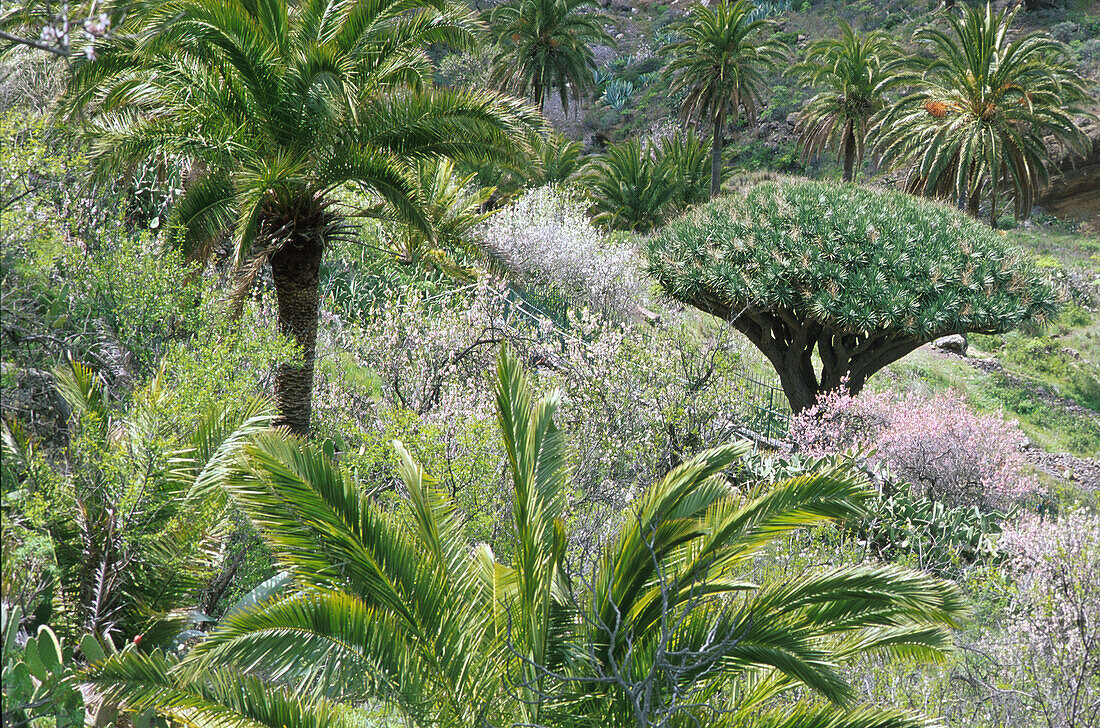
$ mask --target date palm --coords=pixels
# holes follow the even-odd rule
[[[827,87],[807,102],[799,115],[800,141],[805,159],[815,156],[827,147],[836,146],[843,164],[843,180],[850,183],[854,178],[856,165],[863,159],[867,133],[872,117],[885,107],[885,91],[895,80],[890,63],[897,54],[895,44],[884,34],[877,31],[859,34],[841,19],[841,37],[837,39],[823,39],[809,43],[805,60],[794,69],[810,85]]]
[[[748,0],[722,0],[712,6],[695,5],[687,18],[676,26],[676,30],[684,39],[661,48],[661,53],[670,57],[664,72],[672,79],[671,92],[688,91],[679,114],[686,122],[699,118],[712,128],[711,197],[718,194],[721,182],[722,150],[727,121],[743,112],[748,123],[755,123],[760,102],[767,86],[765,74],[776,69],[785,55],[786,48],[781,42],[766,36],[776,27],[774,21],[752,18],[754,4]]]
[[[352,234],[346,211],[337,205],[337,190],[353,187],[391,207],[400,216],[431,234],[431,224],[417,196],[417,163],[444,156],[515,160],[519,140],[538,115],[520,102],[489,93],[440,89],[431,86],[431,65],[424,49],[434,42],[460,48],[471,47],[476,22],[466,9],[426,0],[326,0],[265,2],[181,0],[148,5],[148,12],[133,12],[128,25],[91,62],[76,62],[66,107],[85,120],[92,137],[91,154],[103,179],[112,180],[148,163],[183,166],[189,182],[174,209],[173,240],[189,255],[202,260],[228,239],[243,292],[263,266],[270,264],[277,299],[279,328],[301,346],[302,362],[281,366],[276,373],[275,392],[282,424],[301,434],[309,431],[322,255],[335,236]]]
[[[596,0],[510,0],[494,9],[492,23],[501,51],[494,59],[489,81],[505,90],[533,99],[541,112],[547,100],[556,88],[564,110],[568,111],[570,96],[576,103],[595,88],[593,73],[596,64],[592,49],[594,45],[614,46],[615,42],[602,27],[605,19]]]
[[[907,187],[910,192],[954,200],[976,217],[983,199],[989,199],[989,222],[995,227],[1002,194],[1011,194],[1017,218],[1026,218],[1048,177],[1049,151],[1044,138],[1049,137],[1061,147],[1086,156],[1092,144],[1073,117],[1085,113],[1086,83],[1075,70],[1064,45],[1041,33],[1026,33],[1010,39],[1009,29],[1017,11],[995,12],[989,3],[983,7],[967,7],[944,18],[946,29],[931,26],[920,29],[915,38],[930,50],[934,59],[918,64],[904,82],[916,88],[880,117],[871,133],[878,135],[883,156],[895,166],[909,165]]]
[[[841,662],[871,652],[939,660],[950,647],[950,627],[966,612],[953,585],[893,566],[832,568],[792,578],[753,580],[753,565],[770,543],[808,525],[862,517],[870,490],[848,464],[823,463],[807,475],[735,491],[721,473],[751,449],[740,443],[708,451],[677,468],[641,496],[584,578],[569,573],[566,562],[569,481],[562,434],[554,424],[558,395],[536,397],[516,358],[503,354],[497,372],[497,415],[511,475],[513,557],[503,564],[488,545],[471,546],[463,539],[460,517],[449,498],[400,447],[400,472],[409,496],[405,509],[381,509],[367,488],[311,444],[276,433],[260,436],[224,474],[225,491],[250,518],[299,586],[296,592],[228,617],[183,660],[130,650],[92,667],[86,679],[111,698],[122,698],[133,711],[151,708],[194,725],[341,726],[360,712],[340,707],[386,704],[414,725],[544,725],[579,726],[693,724],[711,708],[730,725],[913,728],[927,724],[917,715],[848,705],[855,694],[840,668]],[[788,692],[801,695],[781,706],[773,699]]]

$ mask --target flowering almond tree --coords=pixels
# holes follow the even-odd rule
[[[649,270],[670,297],[729,321],[765,354],[778,372],[785,393],[796,413],[813,405],[818,395],[845,385],[857,394],[872,374],[936,337],[969,332],[1000,334],[1030,320],[1042,322],[1056,309],[1056,294],[1036,276],[1032,266],[994,232],[953,209],[903,194],[814,182],[781,181],[758,184],[742,196],[720,198],[673,223],[648,242]]]

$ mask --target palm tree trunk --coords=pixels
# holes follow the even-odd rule
[[[302,350],[302,365],[282,364],[276,371],[275,393],[279,416],[275,424],[287,427],[290,431],[303,436],[309,433],[320,289],[320,267],[322,248],[317,240],[309,240],[298,243],[290,241],[270,258],[278,304],[279,331],[294,340]]]
[[[710,193],[712,199],[720,193],[722,169],[722,157],[723,135],[725,123],[725,111],[721,109],[716,116],[714,122],[712,146],[711,174],[712,176]]]
[[[978,217],[980,206],[980,201],[981,197],[980,192],[980,188],[975,188],[971,193],[968,199],[967,206],[967,212],[973,217]]]
[[[856,155],[856,140],[854,130],[854,125],[851,120],[848,120],[844,139],[845,149],[843,178],[844,182],[849,183],[853,181],[854,177],[854,170]]]

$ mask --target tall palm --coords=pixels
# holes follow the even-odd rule
[[[492,23],[501,51],[494,59],[489,81],[505,90],[533,99],[541,112],[547,99],[557,88],[563,108],[567,111],[570,95],[576,103],[595,88],[593,71],[596,66],[592,45],[614,46],[615,42],[602,27],[605,19],[596,0],[510,0],[493,10]]]
[[[434,89],[426,47],[433,43],[469,48],[476,23],[466,9],[427,0],[271,0],[267,2],[184,0],[150,4],[147,13],[132,12],[129,24],[92,62],[77,62],[66,106],[89,123],[92,155],[103,177],[110,180],[154,159],[185,167],[190,182],[174,210],[175,242],[192,257],[205,258],[227,238],[232,242],[232,262],[242,274],[242,291],[264,265],[270,263],[278,304],[279,327],[302,347],[303,363],[282,366],[276,373],[276,397],[282,424],[301,434],[309,430],[322,254],[335,236],[352,232],[335,192],[351,185],[385,202],[409,222],[432,230],[417,198],[417,161],[440,157],[472,156],[484,159],[515,159],[521,134],[536,121],[536,113],[519,102],[488,93]]]
[[[828,87],[808,101],[799,115],[800,140],[805,158],[815,156],[828,146],[836,145],[844,165],[843,178],[848,183],[854,179],[856,166],[863,158],[867,133],[872,117],[885,107],[885,91],[897,79],[890,66],[897,54],[896,45],[889,37],[878,31],[859,34],[841,19],[841,37],[837,39],[824,39],[812,42],[807,48],[806,59],[794,69],[810,85]]]
[[[742,110],[749,124],[755,123],[761,98],[767,86],[765,73],[776,69],[785,55],[786,46],[765,35],[776,27],[774,21],[751,18],[754,6],[750,0],[723,0],[711,6],[695,5],[685,20],[677,25],[676,30],[684,39],[661,48],[661,54],[670,56],[664,72],[672,78],[672,92],[688,91],[679,113],[685,121],[700,118],[712,127],[711,196],[718,195],[721,182],[722,147],[728,117],[735,119]]]
[[[250,517],[299,586],[298,592],[224,619],[216,630],[181,662],[159,654],[142,655],[131,650],[93,667],[87,680],[136,711],[155,706],[166,714],[209,725],[345,725],[341,701],[365,707],[387,702],[416,725],[655,725],[660,717],[697,725],[705,703],[717,709],[720,724],[757,726],[912,727],[926,724],[917,716],[848,705],[854,694],[839,668],[844,660],[873,651],[937,660],[950,648],[949,628],[965,611],[953,586],[922,574],[892,567],[847,567],[756,583],[750,576],[755,561],[773,541],[807,525],[861,517],[869,490],[847,465],[827,464],[806,475],[742,492],[734,491],[721,473],[750,450],[742,443],[711,450],[677,468],[643,494],[584,579],[566,569],[568,481],[561,433],[554,424],[558,395],[536,398],[516,358],[504,354],[497,371],[498,418],[512,476],[514,556],[506,565],[485,545],[469,548],[453,503],[401,449],[400,473],[410,497],[404,512],[379,508],[365,488],[312,445],[274,433],[260,437],[226,474],[227,493]],[[796,696],[780,705],[774,699],[787,692]]]
[[[933,59],[918,65],[905,82],[916,89],[883,114],[873,129],[884,157],[896,166],[910,165],[907,186],[910,192],[955,200],[976,217],[983,199],[989,199],[989,221],[995,227],[1002,192],[1012,194],[1017,218],[1026,217],[1048,176],[1049,151],[1043,139],[1048,136],[1063,147],[1086,156],[1092,142],[1076,123],[1073,115],[1085,113],[1086,83],[1075,71],[1065,46],[1044,34],[1027,33],[1010,40],[1009,29],[1017,11],[997,12],[988,4],[983,7],[966,7],[945,17],[946,30],[931,26],[920,29],[915,38],[931,50]]]

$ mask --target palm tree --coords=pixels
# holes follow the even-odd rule
[[[404,218],[430,232],[430,223],[417,198],[416,164],[425,158],[473,156],[484,159],[516,159],[519,140],[538,116],[522,103],[489,93],[433,88],[426,46],[433,43],[469,48],[476,23],[467,10],[426,0],[273,2],[185,0],[150,4],[148,13],[132,12],[130,22],[93,61],[74,63],[74,81],[65,101],[73,115],[86,119],[92,136],[91,154],[103,180],[113,180],[146,163],[183,166],[189,182],[174,209],[173,241],[189,255],[202,260],[228,238],[243,292],[264,265],[270,264],[277,299],[279,327],[302,347],[302,363],[281,366],[276,374],[275,392],[282,424],[299,434],[309,431],[319,296],[320,263],[324,252],[339,236],[352,234],[346,210],[337,204],[337,190],[354,187],[385,202]]]
[[[431,224],[430,230],[401,219],[389,221],[384,235],[388,243],[387,251],[401,264],[437,270],[457,280],[470,281],[475,277],[474,271],[462,264],[472,259],[480,259],[499,269],[500,264],[491,257],[491,252],[478,246],[474,229],[493,213],[481,211],[494,193],[494,188],[483,188],[475,183],[476,173],[462,174],[456,170],[454,162],[448,159],[420,161],[417,173],[420,202]]]
[[[176,447],[165,445],[173,440],[165,415],[171,399],[159,375],[136,397],[124,419],[110,409],[102,378],[75,360],[69,360],[55,372],[58,389],[71,409],[71,438],[63,465],[50,465],[34,442],[15,425],[1,424],[4,460],[21,481],[39,493],[50,494],[51,509],[43,516],[53,551],[57,591],[45,601],[41,622],[52,612],[51,623],[73,638],[88,633],[126,643],[140,633],[153,644],[178,632],[191,610],[180,614],[177,610],[190,607],[206,585],[206,571],[224,525],[226,501],[219,489],[209,489],[209,479],[248,437],[268,428],[273,418],[262,401],[233,410],[217,408],[206,414]]]
[[[787,48],[774,38],[767,38],[763,35],[775,27],[774,21],[761,19],[751,20],[754,4],[748,0],[723,0],[710,7],[701,4],[693,7],[687,19],[675,27],[684,39],[661,48],[662,55],[672,56],[664,70],[672,79],[672,92],[688,91],[679,113],[685,121],[700,117],[712,127],[711,196],[717,195],[720,189],[723,139],[728,117],[743,111],[749,124],[756,123],[758,105],[766,87],[765,72],[776,69]]]
[[[611,147],[589,165],[584,176],[584,184],[592,200],[595,222],[613,229],[647,233],[659,226],[675,208],[680,198],[683,182],[671,156],[657,156],[651,142],[644,146],[635,138]]]
[[[593,71],[596,65],[591,45],[614,46],[615,42],[602,27],[605,19],[596,0],[510,0],[493,10],[492,23],[501,51],[494,59],[489,81],[503,89],[533,99],[541,112],[547,99],[557,88],[564,111],[568,111],[570,95],[576,103],[594,88]]]
[[[966,612],[953,585],[896,567],[841,567],[788,579],[751,580],[754,561],[775,540],[806,526],[862,517],[869,488],[848,464],[823,463],[806,475],[737,492],[721,474],[751,449],[740,443],[707,451],[672,471],[640,498],[584,579],[566,569],[568,483],[564,442],[554,423],[558,394],[536,398],[516,358],[503,353],[497,370],[497,411],[512,480],[514,554],[506,565],[487,547],[466,544],[456,507],[399,445],[400,473],[409,494],[407,509],[383,509],[319,448],[276,432],[259,437],[224,475],[227,494],[251,519],[298,585],[297,591],[225,618],[184,660],[129,650],[93,666],[85,678],[109,697],[123,699],[131,710],[153,709],[203,725],[342,726],[352,714],[339,704],[395,706],[416,725],[654,725],[665,718],[696,725],[709,704],[731,725],[911,728],[926,724],[918,715],[848,705],[854,694],[839,665],[869,651],[938,660],[950,649],[950,627]],[[779,706],[773,699],[788,692],[795,697]]]
[[[1058,145],[1086,156],[1092,143],[1073,118],[1085,112],[1086,82],[1075,72],[1065,46],[1046,35],[1035,33],[1022,34],[1010,41],[1008,31],[1017,11],[995,13],[989,3],[983,8],[963,7],[961,14],[946,14],[947,31],[931,26],[920,29],[915,38],[932,51],[933,59],[919,65],[904,81],[916,89],[879,118],[872,131],[885,158],[895,166],[909,165],[907,189],[914,193],[954,200],[976,217],[982,200],[989,198],[989,222],[995,227],[1002,193],[1012,194],[1017,219],[1028,216],[1036,196],[1048,179],[1047,165],[1050,153],[1043,139],[1050,136]]]
[[[793,69],[811,85],[825,85],[827,90],[820,92],[807,102],[799,116],[800,137],[804,158],[815,156],[828,146],[836,145],[844,165],[843,180],[850,183],[854,178],[856,165],[863,159],[867,131],[872,117],[885,107],[885,91],[896,79],[890,65],[896,54],[896,47],[889,37],[878,31],[858,35],[845,21],[840,20],[841,38],[816,40],[808,46],[805,60]]]

